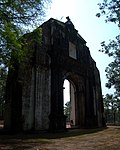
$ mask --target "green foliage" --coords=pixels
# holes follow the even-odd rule
[[[0,2],[0,43],[0,64],[5,64],[3,65],[8,66],[10,62],[11,54],[11,52],[13,56],[13,54],[17,49],[17,53],[14,54],[17,55],[18,51],[21,49],[22,45],[22,44],[18,39],[26,32],[25,30],[27,27],[27,33],[29,28],[30,29],[39,25],[45,13],[44,5],[48,2],[51,0],[48,0],[7,0],[3,0],[1,1]],[[20,56],[19,54],[18,56]]]
[[[96,14],[97,17],[99,17],[103,15],[107,16],[106,17],[105,21],[108,22],[112,22],[116,23],[120,28],[120,1],[118,0],[103,0],[103,3],[98,3],[99,7],[99,8],[101,12]]]
[[[41,36],[42,32],[40,28],[38,28],[33,32],[24,36],[22,35],[29,32],[35,28],[36,28],[36,26],[40,25],[41,21],[43,18],[45,14],[45,7],[50,0],[0,0],[0,110],[2,110],[1,106],[3,106],[4,98],[5,87],[7,74],[8,67],[13,67],[15,63],[17,64],[19,63],[28,61],[28,59],[33,52],[32,51],[32,47],[34,42],[41,44]],[[28,38],[27,35],[29,35],[32,34],[32,36],[33,40]],[[28,49],[27,49],[29,46],[29,52]],[[36,37],[35,35],[36,32]]]
[[[71,109],[71,102],[69,100],[65,105],[64,109],[64,113],[67,117],[67,121],[70,121],[70,117]]]
[[[108,66],[105,71],[106,71],[106,76],[108,80],[108,83],[106,83],[106,87],[111,88],[113,86],[115,89],[116,90],[115,95],[118,95],[116,96],[120,97],[120,65],[120,34],[118,34],[115,39],[111,40],[109,40],[109,43],[104,42],[106,41],[101,42],[102,49],[100,51],[105,53],[106,54],[110,57],[113,57],[113,62],[111,62]],[[103,3],[99,3],[99,8],[101,12],[96,14],[97,17],[99,17],[103,15],[107,16],[106,17],[105,21],[115,23],[120,29],[120,1],[118,0],[103,0]]]
[[[35,47],[41,47],[42,39],[42,28],[38,27],[40,28],[36,28],[33,32],[26,34],[19,39],[19,40],[22,44],[22,49],[21,49],[17,52],[17,56],[15,54],[15,56],[13,60],[13,62],[15,61],[16,57],[18,56],[17,62],[21,64],[23,68],[26,69],[23,67],[28,67],[25,65],[23,65],[27,63],[27,64],[31,65],[35,52]]]
[[[7,71],[4,67],[0,67],[0,119],[3,119],[3,114],[4,108],[5,98],[4,100],[5,90],[6,85],[5,82],[6,84],[7,75]]]
[[[119,97],[120,95],[120,83],[119,85],[120,81],[120,41],[118,37],[117,36],[116,41],[114,40],[110,41],[108,45],[104,44],[106,43],[104,42],[103,41],[101,45],[103,49],[101,50],[105,52],[106,55],[107,53],[109,57],[113,57],[113,62],[111,62],[108,66],[107,68],[106,66],[106,70],[105,70],[107,74],[106,73],[107,80],[108,78],[108,83],[106,83],[106,87],[111,88],[113,85],[116,90],[115,95],[116,93]]]
[[[115,97],[111,94],[106,94],[106,95],[103,99],[105,111],[106,122],[109,123],[116,124],[120,124],[120,99],[117,97]]]

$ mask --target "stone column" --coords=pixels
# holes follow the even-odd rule
[[[79,112],[78,117],[78,123],[80,128],[84,128],[85,126],[85,97],[83,89],[82,91],[78,91],[77,94],[77,104],[78,114]]]
[[[62,131],[66,129],[66,118],[63,111],[63,88],[62,73],[58,68],[52,68],[51,75],[51,113],[49,117],[50,121],[49,128],[50,131],[54,132],[58,131]]]

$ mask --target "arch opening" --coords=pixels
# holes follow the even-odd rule
[[[67,118],[66,119],[66,128],[71,128],[75,127],[76,118],[75,117],[75,112],[76,114],[75,109],[76,111],[75,106],[75,88],[74,84],[70,81],[66,79],[64,81],[63,90],[64,88],[63,95],[63,101],[64,107],[63,105],[64,109],[64,114]]]

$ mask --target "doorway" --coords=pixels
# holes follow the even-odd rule
[[[63,105],[64,109],[64,114],[67,118],[66,119],[66,128],[73,128],[75,125],[76,120],[75,117],[75,88],[74,84],[70,81],[66,79],[64,81],[63,89],[64,89],[63,93],[63,97],[64,103],[63,101],[64,107]]]

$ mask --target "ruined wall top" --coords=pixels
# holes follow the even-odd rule
[[[77,39],[78,37],[85,46],[87,42],[85,41],[75,28],[74,25],[69,17],[66,17],[67,21],[65,23],[61,21],[57,20],[53,18],[51,18],[47,21],[42,24],[41,27],[45,26],[43,25],[51,24],[51,26],[52,26],[56,25],[54,24],[59,25],[59,30],[60,28],[60,27],[64,29],[66,28],[68,32],[76,36],[77,36]]]

